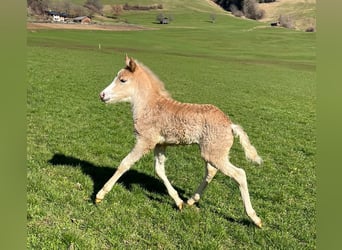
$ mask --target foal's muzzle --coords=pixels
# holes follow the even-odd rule
[[[104,102],[106,101],[106,97],[104,92],[101,92],[99,96],[100,100]]]

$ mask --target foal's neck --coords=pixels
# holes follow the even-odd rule
[[[170,97],[165,96],[157,92],[151,93],[152,92],[140,93],[132,99],[131,105],[132,109],[133,117],[134,121],[136,121],[140,119],[148,119],[151,115],[152,112],[156,110],[158,103],[162,100],[166,99],[170,99]]]
[[[141,78],[137,85],[136,84],[136,89],[135,93],[132,97],[131,101],[133,116],[135,122],[140,119],[147,119],[152,118],[153,114],[158,108],[158,103],[162,100],[168,99],[172,99],[167,91],[165,90],[164,85],[148,68],[142,67],[143,70],[141,74]]]

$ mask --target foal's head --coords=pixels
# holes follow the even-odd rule
[[[147,96],[158,95],[169,97],[169,93],[165,90],[164,85],[158,78],[158,77],[151,72],[147,67],[142,64],[137,62],[131,58],[126,55],[125,61],[126,67],[120,70],[119,71],[114,79],[111,84],[104,89],[100,94],[100,98],[103,102],[107,103],[126,102],[132,102],[134,97],[139,98],[147,98]]]
[[[137,82],[136,81],[136,75],[139,73],[138,70],[139,65],[131,58],[126,55],[126,67],[120,70],[119,71],[114,79],[100,94],[100,98],[103,102],[107,103],[124,102],[131,102],[131,100],[135,90]]]

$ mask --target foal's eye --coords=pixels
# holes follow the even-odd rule
[[[124,83],[128,80],[124,79],[120,79],[121,84],[122,83]]]

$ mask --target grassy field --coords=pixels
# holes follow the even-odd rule
[[[219,15],[215,24],[210,23],[207,12],[175,13],[175,22],[162,27],[153,23],[148,16],[131,16],[132,22],[159,29],[131,32],[48,30],[28,31],[27,94],[27,179],[27,249],[316,249],[315,211],[316,193],[316,134],[315,34],[282,29],[260,28],[260,23]],[[242,125],[263,158],[264,164],[258,168],[246,161],[241,146],[236,142],[231,152],[231,162],[246,169],[252,204],[264,223],[263,229],[256,228],[245,215],[238,188],[233,181],[220,174],[215,177],[198,205],[199,209],[186,208],[179,213],[154,170],[152,153],[146,156],[124,175],[100,205],[94,205],[94,196],[115,170],[121,160],[133,147],[132,121],[129,104],[105,105],[99,101],[98,95],[124,64],[124,56],[126,52],[151,68],[163,81],[174,98],[180,101],[215,104],[230,116],[234,122]],[[168,147],[166,167],[169,178],[184,200],[192,195],[204,174],[204,166],[197,146]]]

